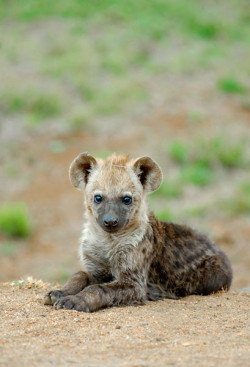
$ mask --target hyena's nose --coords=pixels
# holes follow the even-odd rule
[[[104,217],[104,221],[103,221],[105,226],[108,227],[114,227],[118,225],[119,219],[116,217],[114,217],[109,215]]]

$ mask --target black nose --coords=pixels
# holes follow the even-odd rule
[[[106,227],[112,226],[113,227],[117,226],[117,225],[119,221],[119,219],[115,217],[109,215],[105,217],[104,218],[103,222]]]

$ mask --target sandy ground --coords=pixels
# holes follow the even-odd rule
[[[135,367],[162,366],[247,366],[250,358],[249,345],[250,339],[249,328],[250,324],[249,305],[250,296],[249,290],[236,291],[211,295],[206,297],[198,296],[191,296],[178,301],[170,300],[151,302],[144,306],[115,308],[106,309],[91,314],[65,310],[56,311],[50,306],[43,305],[43,297],[45,293],[52,286],[47,284],[41,284],[39,288],[32,288],[22,287],[8,283],[2,283],[0,287],[1,296],[0,303],[1,331],[0,350],[0,366],[7,366],[108,366],[131,366]]]

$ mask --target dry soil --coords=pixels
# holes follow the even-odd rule
[[[0,358],[0,366],[35,366],[131,366],[135,367],[158,366],[225,366],[229,367],[248,366],[250,357],[249,348],[249,305],[250,295],[248,291],[237,291],[212,295],[206,297],[198,296],[191,296],[178,301],[170,300],[151,302],[144,306],[113,308],[106,309],[91,314],[65,310],[55,310],[50,306],[43,305],[43,297],[46,291],[52,287],[48,284],[38,283],[37,288],[32,284],[16,285],[5,283],[0,286],[1,297],[0,301],[1,323]]]

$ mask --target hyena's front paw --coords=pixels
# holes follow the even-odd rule
[[[83,312],[90,312],[92,311],[87,303],[84,299],[83,297],[75,296],[72,295],[68,296],[58,299],[54,304],[55,309],[62,309],[75,310]]]
[[[61,290],[54,290],[49,292],[45,295],[44,302],[45,305],[54,305],[58,299],[59,300],[61,298],[66,296],[66,294]]]

